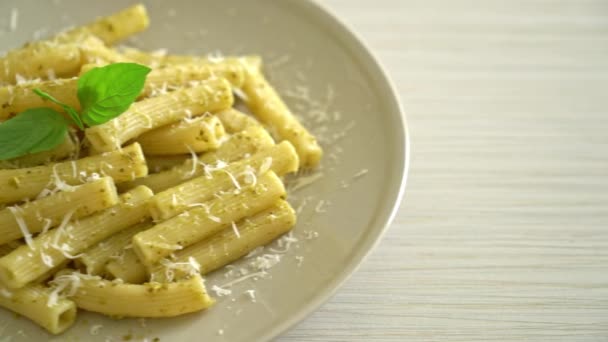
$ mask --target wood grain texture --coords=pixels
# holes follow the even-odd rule
[[[603,0],[424,0],[327,0],[323,3],[359,32],[385,66],[396,85],[407,111],[413,155],[405,199],[396,220],[381,244],[335,297],[304,322],[277,340],[282,342],[301,341],[608,341],[608,2]]]

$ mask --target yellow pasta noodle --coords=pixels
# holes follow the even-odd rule
[[[50,150],[26,155],[8,160],[0,161],[0,169],[8,169],[27,168],[60,161],[69,157],[73,156],[78,153],[79,146],[74,142],[70,136],[66,136],[64,142]]]
[[[195,152],[200,153],[218,148],[225,135],[224,127],[217,117],[208,115],[186,120],[150,131],[138,137],[137,139],[146,155],[176,155]]]
[[[148,200],[152,195],[152,191],[145,187],[138,187],[125,194],[121,195],[121,203],[96,214],[75,222],[66,223],[45,233],[39,235],[30,243],[20,247],[0,259],[0,281],[9,288],[19,288],[46,275],[70,259],[75,259],[77,255],[121,230],[141,222],[150,216],[146,205]]]
[[[76,317],[76,306],[74,302],[56,294],[52,289],[39,285],[33,285],[15,290],[10,290],[0,287],[0,306],[26,317],[44,328],[52,334],[59,334],[66,330],[73,325]]]
[[[19,83],[23,80],[40,78],[45,79],[50,78],[50,76],[65,77],[71,77],[77,74],[82,64],[80,47],[76,44],[59,44],[55,42],[47,41],[30,43],[22,48],[10,51],[5,56],[0,58],[0,84],[4,83],[9,84]]]
[[[285,197],[285,189],[282,182],[274,172],[271,171],[250,180],[256,182],[250,186],[245,187],[238,193],[231,192],[204,203],[166,221],[162,222],[150,229],[139,233],[133,237],[133,249],[145,265],[151,266],[170,254],[184,248],[210,236],[222,229],[227,224],[255,214],[271,206],[281,197]]]
[[[187,86],[191,83],[195,84],[199,81],[215,77],[219,78],[223,78],[230,82],[233,87],[241,87],[245,78],[245,72],[243,66],[238,59],[229,59],[218,63],[191,63],[170,65],[155,69],[148,75],[143,92],[144,96],[152,95],[163,92],[167,90],[173,90],[177,87],[182,86]]]
[[[108,262],[105,267],[107,273],[116,279],[119,279],[127,283],[134,284],[140,284],[145,282],[148,276],[146,268],[132,249],[127,249],[117,258]]]
[[[147,318],[160,317],[172,317],[203,310],[214,304],[214,300],[207,295],[203,279],[198,275],[193,275],[188,279],[168,284],[154,283],[148,283],[140,285],[114,282],[95,277],[73,273],[73,275],[80,277],[79,285],[71,298],[79,308],[108,315],[119,318],[126,317],[143,317]]]
[[[31,234],[40,232],[59,225],[67,214],[76,219],[81,218],[110,207],[118,203],[118,196],[112,179],[107,177],[75,187],[72,191],[59,192],[43,198],[20,206],[8,207],[0,210],[0,245],[23,237],[27,239],[31,238]]]
[[[101,39],[105,44],[112,45],[132,35],[140,32],[146,29],[149,25],[149,18],[145,7],[141,4],[137,4],[121,11],[105,17],[102,17],[91,23],[69,30],[58,35],[57,39],[63,41],[72,41],[76,40],[83,35],[92,34]]]
[[[200,156],[196,160],[188,159],[180,165],[167,170],[128,182],[121,184],[119,189],[126,190],[138,185],[144,185],[149,187],[156,193],[178,185],[188,180],[199,176],[204,173],[204,169],[203,164],[213,164],[220,160],[229,163],[244,158],[246,155],[255,153],[263,149],[271,147],[274,143],[271,137],[262,127],[258,125],[236,134],[232,136],[215,151],[206,153]],[[146,160],[150,163],[150,157]]]
[[[260,123],[256,119],[235,109],[231,108],[226,110],[215,113],[224,126],[225,130],[229,133],[236,133],[244,130],[252,126],[260,126]]]
[[[184,164],[188,160],[192,158],[191,154],[184,154],[180,155],[156,156],[146,156],[146,160],[150,173],[158,173],[169,170],[175,167]],[[122,183],[129,188],[133,186],[127,183]],[[134,181],[129,183],[137,182],[137,180]],[[212,152],[208,152],[207,154]]]
[[[290,172],[295,172],[298,168],[298,158],[292,145],[287,141],[257,153],[249,158],[234,163],[203,176],[198,177],[179,185],[156,194],[150,203],[150,211],[155,221],[166,220],[188,209],[193,205],[206,201],[219,191],[233,189],[238,186],[239,177],[254,172],[264,173],[270,169],[280,176]]]
[[[163,67],[174,65],[194,64],[198,65],[209,64],[220,64],[225,63],[229,64],[238,63],[251,68],[254,70],[260,70],[262,63],[261,57],[255,55],[251,55],[242,57],[206,57],[190,55],[181,55],[167,54],[163,51],[149,52],[142,51],[134,48],[123,48],[122,53],[128,58],[138,63],[150,66],[154,68]]]
[[[109,237],[86,251],[75,261],[83,268],[87,274],[94,275],[102,275],[105,267],[108,262],[119,257],[120,255],[131,242],[134,235],[153,226],[150,222],[144,222],[125,229]]]
[[[296,223],[296,213],[286,201],[281,200],[271,207],[251,217],[241,221],[235,225],[239,232],[237,236],[228,224],[225,229],[209,238],[174,253],[175,257],[172,265],[184,265],[194,260],[199,266],[199,272],[204,275],[244,256],[257,247],[266,245],[291,229]],[[180,267],[173,267],[168,270],[166,266],[158,265],[152,273],[152,280],[157,281],[170,281],[174,276],[178,279],[188,273],[188,268]]]
[[[0,120],[6,120],[27,109],[39,107],[49,107],[58,110],[62,110],[61,107],[49,101],[43,99],[31,90],[38,88],[45,92],[50,94],[60,101],[80,110],[80,104],[76,96],[77,86],[77,79],[73,78],[71,79],[61,79],[15,85],[11,85],[0,88]]]
[[[84,73],[82,68],[86,65],[97,65],[122,62],[132,62],[132,61],[115,50],[106,46],[102,40],[95,36],[89,35],[91,36],[84,36],[79,43],[82,59],[81,63],[80,74]]]
[[[86,129],[86,135],[91,144],[99,151],[109,151],[118,149],[123,143],[135,138],[148,131],[179,121],[192,115],[202,114],[208,111],[218,111],[229,107],[234,103],[230,84],[224,79],[210,79],[202,82],[196,87],[179,90],[157,97],[134,103],[126,112],[114,119],[104,124]]]
[[[268,126],[271,131],[276,133],[279,139],[290,141],[294,146],[298,153],[302,167],[314,167],[318,165],[322,156],[322,150],[316,139],[298,120],[291,112],[279,96],[275,89],[270,85],[264,77],[261,72],[253,72],[249,71],[243,89],[247,97],[246,103],[255,116],[263,123]]]
[[[132,180],[147,175],[147,167],[140,145],[135,143],[118,151],[89,157],[74,161],[63,162],[49,165],[22,169],[8,170],[0,170],[0,204],[14,203],[21,200],[32,199],[39,195],[44,189],[70,189],[70,186],[85,183],[87,178],[95,174],[112,177],[116,183]]]

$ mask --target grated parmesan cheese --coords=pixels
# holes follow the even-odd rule
[[[250,300],[255,303],[256,301],[256,294],[255,290],[251,289],[249,290],[247,290],[244,292],[247,297],[249,297]]]
[[[21,208],[17,207],[10,206],[6,208],[12,213],[23,236],[27,245],[28,245],[31,250],[35,250],[36,249],[33,242],[32,235],[29,230],[25,221],[21,214]]]
[[[67,297],[74,296],[77,292],[81,284],[81,280],[79,275],[73,273],[59,276],[52,280],[49,284],[53,286],[54,288],[49,297],[47,304],[48,307],[54,307],[58,302],[59,296],[63,294]],[[66,294],[64,291],[69,288]]]
[[[213,285],[211,288],[212,291],[216,293],[214,294],[219,297],[227,296],[232,294],[232,291],[228,289],[225,289],[216,285]]]
[[[91,335],[98,335],[100,331],[103,327],[103,325],[99,324],[91,326],[91,327],[89,331]]]
[[[321,172],[318,172],[307,176],[303,175],[298,175],[298,178],[295,179],[288,184],[288,192],[292,192],[290,193],[296,192],[301,189],[310,185],[322,178],[325,175]]]
[[[18,9],[16,8],[12,8],[10,14],[9,28],[11,32],[15,32],[17,30],[18,22],[18,14],[19,16]]]
[[[241,237],[239,230],[235,222],[233,220],[231,224],[231,225],[236,237],[240,239]]]

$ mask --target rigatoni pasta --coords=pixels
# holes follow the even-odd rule
[[[74,259],[82,252],[110,236],[128,227],[141,222],[150,216],[145,203],[152,195],[151,190],[142,186],[134,189],[121,196],[121,203],[88,218],[70,223],[63,224],[56,228],[37,236],[29,243],[18,248],[0,259],[0,282],[11,288],[20,288],[32,282],[45,276],[51,271],[62,265],[70,259]]]
[[[292,144],[285,142],[247,158],[229,165],[224,168],[216,168],[213,173],[201,176],[159,193],[150,200],[150,212],[155,221],[165,220],[177,215],[186,210],[213,197],[215,193],[233,188],[240,188],[240,181],[235,177],[243,175],[271,170],[281,176],[291,172],[295,172],[298,168],[298,159]]]
[[[238,221],[242,219],[253,215],[269,207],[285,194],[285,189],[282,182],[274,172],[269,171],[259,177],[253,175],[251,181],[256,183],[243,189],[237,193],[230,192],[196,206],[173,218],[160,223],[153,227],[137,234],[133,238],[133,248],[141,261],[146,265],[151,266],[157,263],[163,258],[173,253],[208,237],[219,231],[225,224]]]
[[[93,275],[103,275],[106,264],[112,260],[120,259],[127,247],[131,245],[131,241],[134,235],[140,232],[149,229],[154,225],[150,222],[144,222],[132,226],[121,231],[111,236],[85,251],[75,262],[84,270],[86,274]]]
[[[148,171],[144,156],[140,146],[136,142],[124,149],[95,156],[47,165],[21,169],[7,170],[0,170],[0,204],[8,204],[20,201],[33,199],[42,194],[44,190],[52,191],[66,189],[71,189],[71,186],[85,183],[89,177],[102,176],[112,177],[115,183],[129,181],[147,175]]]
[[[149,19],[146,8],[141,4],[136,4],[112,15],[100,18],[86,25],[69,30],[58,35],[57,39],[61,41],[72,41],[83,35],[91,34],[102,40],[105,44],[112,45],[132,35],[140,32],[146,29],[149,25]]]
[[[9,290],[0,287],[0,307],[6,308],[35,322],[53,334],[57,334],[61,333],[70,327],[75,321],[77,312],[75,303],[64,296],[58,296],[53,289],[37,284],[14,290]]]
[[[163,171],[140,178],[133,181],[120,184],[119,189],[126,190],[138,185],[144,185],[152,189],[155,193],[163,191],[180,184],[190,179],[195,178],[205,173],[205,165],[213,165],[220,161],[227,163],[233,162],[242,159],[247,156],[268,148],[274,145],[274,141],[266,131],[258,125],[233,135],[218,148],[218,150],[206,153],[198,156],[194,159],[190,158],[173,167],[168,170]],[[147,158],[148,162],[152,158]]]
[[[194,275],[188,279],[168,284],[150,283],[141,285],[113,282],[99,278],[73,273],[71,275],[80,277],[80,285],[72,298],[78,307],[89,311],[102,313],[114,317],[142,317],[146,318],[163,317],[171,317],[202,310],[212,305],[215,301],[208,296],[201,275]]]
[[[118,117],[104,124],[86,129],[86,136],[93,146],[99,151],[111,151],[119,149],[124,143],[156,128],[188,118],[194,115],[201,115],[206,112],[218,111],[232,106],[234,100],[229,83],[223,78],[205,80],[195,87],[178,90],[164,95],[136,102],[129,110]]]
[[[257,118],[270,128],[277,136],[281,140],[286,140],[291,142],[296,149],[300,158],[303,167],[314,167],[318,165],[322,156],[322,149],[318,143],[316,138],[303,126],[291,112],[275,90],[265,78],[261,72],[253,71],[249,69],[243,89],[247,97],[246,103]]]
[[[296,213],[286,201],[281,200],[267,209],[247,219],[235,223],[238,236],[232,228],[232,224],[226,225],[221,232],[188,247],[175,252],[171,267],[159,263],[152,272],[151,279],[162,282],[169,281],[188,275],[189,267],[175,267],[174,265],[185,265],[194,260],[198,265],[199,272],[204,275],[240,258],[256,248],[267,244],[288,231],[296,224]]]
[[[70,191],[62,191],[22,205],[9,207],[0,210],[0,245],[21,238],[30,239],[31,235],[54,227],[60,224],[67,215],[75,219],[82,218],[115,205],[119,200],[112,178],[106,177],[75,187]]]
[[[218,148],[225,137],[225,131],[223,125],[217,117],[209,115],[205,115],[192,119],[187,119],[171,125],[165,126],[143,134],[137,138],[137,142],[141,145],[143,150],[146,155],[176,155],[196,152],[200,153]]]

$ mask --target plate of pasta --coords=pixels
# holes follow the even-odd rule
[[[404,119],[394,90],[376,61],[354,35],[318,5],[308,1],[150,1],[126,5],[121,1],[89,2],[62,0],[42,3],[4,1],[0,7],[4,54],[0,59],[0,303],[0,341],[80,340],[93,341],[264,341],[276,337],[318,307],[351,274],[378,241],[394,215],[404,189],[409,153]]]

